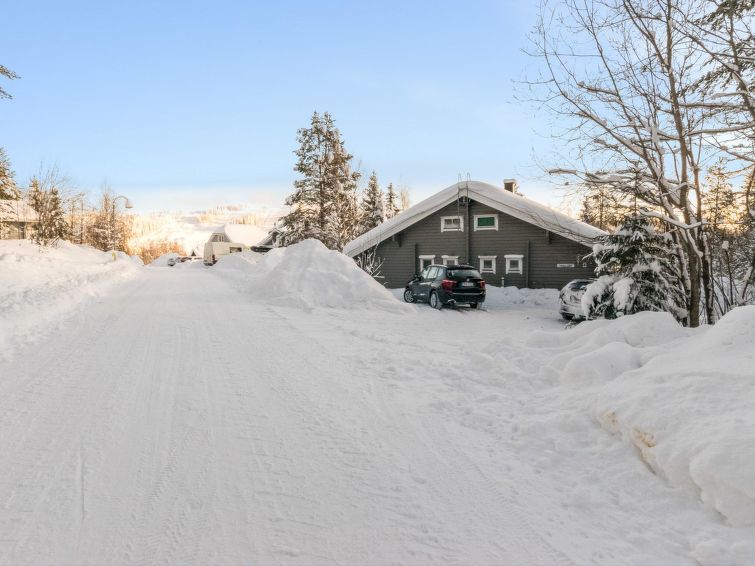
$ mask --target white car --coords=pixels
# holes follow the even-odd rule
[[[587,287],[591,283],[595,281],[594,279],[577,279],[569,282],[562,288],[559,294],[559,311],[561,315],[565,320],[580,319],[586,319],[586,314],[582,307],[581,301]]]

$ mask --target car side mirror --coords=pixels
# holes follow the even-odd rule
[[[419,281],[421,279],[420,275],[416,274],[415,274],[412,279],[414,281]]]

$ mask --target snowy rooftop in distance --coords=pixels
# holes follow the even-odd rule
[[[229,238],[231,242],[241,243],[248,246],[255,245],[268,236],[268,230],[256,225],[234,224],[226,224],[216,231],[216,233],[223,233]]]
[[[402,212],[347,244],[344,249],[344,253],[353,256],[371,247],[401,231],[454,201],[460,196],[467,196],[471,199],[496,209],[519,219],[581,243],[590,244],[598,237],[605,234],[602,230],[575,219],[541,204],[487,183],[476,181],[469,181],[454,184]]]

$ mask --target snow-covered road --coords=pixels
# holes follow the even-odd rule
[[[0,368],[0,564],[460,563],[559,564],[586,563],[693,563],[690,538],[716,537],[726,528],[685,492],[667,487],[627,447],[605,432],[587,414],[565,417],[554,408],[562,401],[541,381],[544,360],[521,346],[525,335],[534,330],[563,328],[548,309],[522,309],[510,312],[438,312],[423,308],[407,314],[372,311],[303,310],[268,305],[264,297],[245,294],[214,270],[188,265],[173,269],[147,269],[66,322],[57,334],[28,347]]]

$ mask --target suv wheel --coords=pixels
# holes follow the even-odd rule
[[[479,307],[479,303],[470,303],[470,309],[478,309]]]
[[[414,303],[415,299],[411,289],[405,289],[403,296],[403,300],[407,303]]]
[[[443,305],[438,296],[437,292],[433,291],[434,292],[431,292],[429,303],[431,307],[439,310],[441,309]]]

